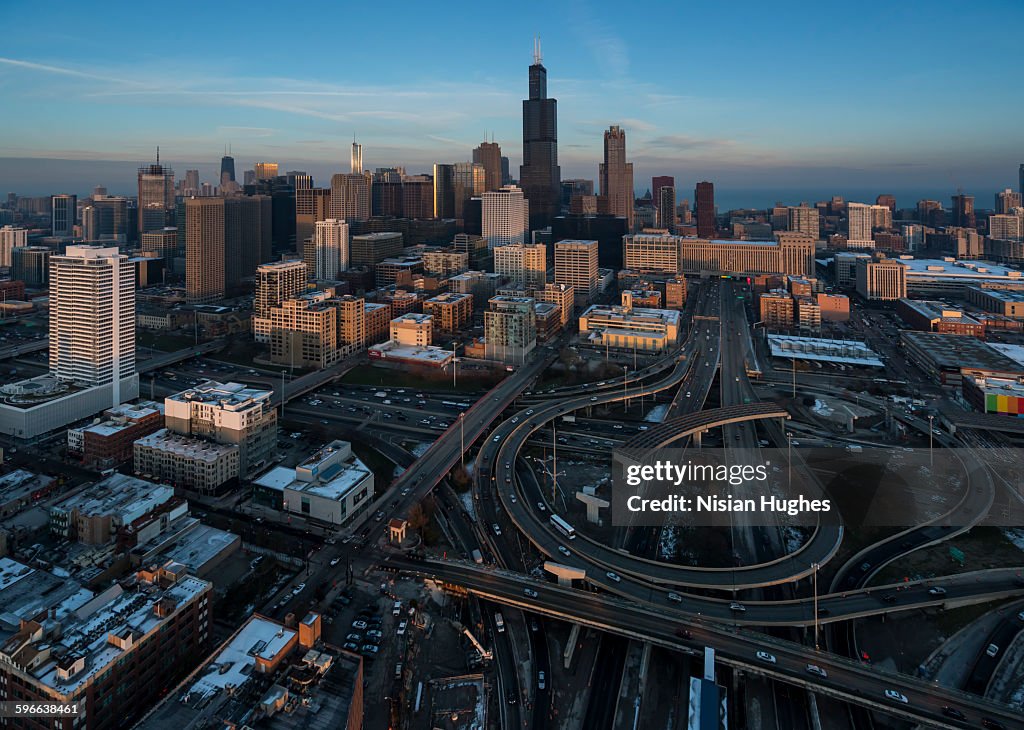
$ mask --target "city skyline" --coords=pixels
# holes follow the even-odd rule
[[[563,177],[597,178],[604,128],[619,124],[628,134],[638,193],[653,174],[676,175],[683,191],[700,179],[714,180],[719,187],[780,188],[976,189],[979,196],[1012,184],[1024,138],[1011,113],[989,114],[981,102],[948,103],[957,96],[941,89],[961,89],[980,100],[1001,87],[991,67],[1013,49],[1012,19],[1024,11],[1007,1],[970,9],[972,24],[958,24],[958,7],[944,2],[923,17],[899,8],[862,18],[793,3],[769,10],[744,3],[744,25],[727,44],[716,34],[693,33],[678,50],[675,31],[727,22],[725,10],[663,8],[657,27],[632,28],[615,22],[607,4],[572,3],[566,8],[529,11],[502,26],[503,53],[479,70],[436,54],[407,63],[420,47],[422,17],[389,18],[389,33],[366,32],[351,40],[357,48],[391,42],[397,52],[391,61],[378,54],[366,66],[341,70],[321,63],[330,45],[319,43],[332,25],[306,29],[308,56],[288,55],[286,43],[268,44],[257,63],[244,52],[210,50],[208,55],[151,54],[164,34],[157,28],[135,36],[131,17],[115,43],[103,44],[109,31],[70,6],[67,11],[81,33],[43,46],[32,29],[33,10],[13,10],[12,24],[26,29],[12,38],[0,60],[0,82],[21,114],[12,118],[0,150],[0,185],[17,190],[37,158],[148,161],[159,143],[169,164],[183,168],[203,159],[215,166],[226,143],[245,170],[256,160],[278,160],[283,169],[308,169],[318,178],[345,170],[353,133],[363,146],[366,168],[404,165],[412,172],[428,172],[432,163],[471,160],[472,149],[492,135],[516,171],[522,159],[521,109],[533,35],[541,35],[550,96],[560,101],[559,156]],[[462,42],[468,51],[490,43],[480,22],[451,18],[439,31]],[[263,18],[232,17],[236,33],[253,38]],[[943,50],[947,42],[968,43],[978,35],[973,53],[951,60]],[[834,50],[842,42],[875,52],[849,59]],[[193,28],[197,47],[217,28]],[[71,166],[49,162],[54,182]],[[375,10],[364,10],[358,21],[374,28]],[[801,44],[779,44],[779,33],[800,38]],[[286,18],[277,33],[299,32]],[[220,175],[202,170],[204,178],[216,183]],[[815,23],[817,33],[793,32]],[[1006,97],[1010,112],[1022,102]],[[145,35],[144,48],[131,40]]]

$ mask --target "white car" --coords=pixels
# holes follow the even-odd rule
[[[732,602],[729,607],[731,611],[738,612],[744,612],[747,610],[743,604],[736,602]]]
[[[615,573],[610,571],[605,574],[609,579],[616,583],[621,582],[621,577]]]
[[[1000,649],[998,645],[992,643],[988,645],[986,651],[986,655],[990,657],[994,657],[998,654]]]
[[[806,671],[809,673],[814,674],[822,678],[827,678],[828,674],[827,674],[826,670],[819,666],[812,664],[806,664]]]
[[[510,501],[514,504],[517,503],[517,498],[515,494],[510,492],[509,497]]]
[[[539,511],[544,512],[546,511],[546,507],[543,502],[537,502],[537,507]]]
[[[937,596],[946,595],[946,589],[940,586],[936,586],[929,589],[928,593],[931,595]]]
[[[764,662],[772,664],[776,664],[776,657],[768,652],[762,651],[758,651],[756,654],[757,658]]]
[[[292,589],[292,595],[297,595],[305,589],[306,585],[305,583],[301,583],[297,585]]]
[[[669,592],[667,595],[668,600],[679,603],[681,603],[683,599],[678,593],[673,592]]]
[[[567,557],[571,556],[571,551],[570,551],[564,546],[559,544],[558,549],[560,553]]]
[[[341,558],[339,557],[334,557],[330,562],[330,566],[335,566],[340,562]]]
[[[404,620],[399,623],[396,633],[400,636],[405,634],[408,626],[408,621]]]
[[[893,701],[902,703],[906,704],[908,701],[907,697],[898,691],[893,689],[886,689],[884,692],[885,697]]]
[[[538,593],[534,590],[529,588],[525,588],[523,592],[525,596],[532,598],[538,598]]]
[[[492,524],[492,529],[495,535],[500,536],[502,533],[500,526],[496,523]]]

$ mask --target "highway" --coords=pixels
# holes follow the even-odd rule
[[[450,562],[428,561],[422,562],[393,557],[384,561],[390,567],[461,586],[482,598],[693,654],[700,654],[705,646],[714,646],[717,661],[746,672],[795,685],[817,693],[935,727],[952,728],[978,728],[982,717],[996,719],[1008,728],[1024,728],[1020,715],[1006,707],[960,691],[783,640],[725,626],[720,620],[706,622],[682,613],[538,581],[519,574]],[[942,716],[943,706],[955,706],[966,713],[966,723]],[[895,689],[909,700],[906,704],[885,698],[886,689]],[[771,663],[758,659],[757,651],[767,652],[776,659]],[[826,676],[809,672],[808,663],[823,669]],[[1009,590],[1010,578],[1005,578],[1009,592],[1024,594],[1024,587]],[[690,637],[676,635],[684,629],[690,632]]]

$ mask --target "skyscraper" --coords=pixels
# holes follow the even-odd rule
[[[60,194],[51,196],[51,227],[53,236],[62,236],[67,237],[72,236],[77,214],[77,195]]]
[[[259,264],[269,261],[272,257],[272,198],[266,195],[232,196],[224,198],[224,278],[226,290],[239,285],[243,279],[253,276]]]
[[[604,134],[604,162],[599,165],[599,176],[600,194],[607,199],[607,213],[627,219],[627,229],[632,231],[634,224],[633,164],[626,162],[626,149],[625,132],[618,125],[612,125]]]
[[[220,177],[220,184],[223,188],[227,183],[236,181],[235,173],[234,158],[230,154],[226,154],[221,158]]]
[[[11,275],[13,279],[23,281],[28,288],[42,288],[48,286],[49,276],[49,260],[53,253],[52,249],[42,246],[25,246],[13,248],[11,252],[12,266]]]
[[[520,188],[511,185],[502,187],[500,190],[487,192],[482,195],[482,236],[487,239],[489,249],[510,244],[528,242],[529,203]]]
[[[0,228],[0,267],[8,267],[12,266],[12,253],[14,248],[27,246],[27,237],[28,233],[27,229],[21,228],[16,228],[9,225]]]
[[[1024,163],[1019,165],[1019,186],[1018,190],[1024,198]]]
[[[529,69],[529,98],[523,101],[523,163],[520,169],[520,186],[530,204],[530,230],[547,227],[558,210],[560,174],[557,152],[557,100],[547,97],[547,72],[542,63],[540,40],[535,39],[533,63]]]
[[[316,223],[313,243],[315,252],[313,278],[319,280],[335,280],[339,272],[349,269],[349,227],[345,222],[333,219],[327,219]]]
[[[225,294],[225,199],[217,197],[197,197],[186,200],[186,255],[186,300],[191,303],[207,303],[223,298]]]
[[[657,204],[659,191],[663,186],[675,187],[674,176],[654,176],[652,179],[652,187],[651,187],[653,199]]]
[[[307,277],[307,270],[304,262],[295,260],[282,260],[261,265],[257,270],[254,300],[254,316],[259,317],[268,317],[271,309],[280,306],[282,302],[297,295],[306,289]]]
[[[182,194],[187,195],[195,194],[200,188],[199,169],[187,169],[184,180],[182,184]]]
[[[974,196],[967,195],[960,193],[952,197],[952,225],[958,227],[967,227],[972,228],[976,226],[975,211],[975,203]]]
[[[449,164],[435,163],[433,169],[433,217],[440,219],[449,219],[455,217],[454,165]]]
[[[485,170],[482,164],[470,162],[456,163],[453,167],[454,199],[454,217],[458,220],[465,220],[467,216],[467,204],[470,199],[482,195],[485,191]]]
[[[353,140],[350,157],[350,170],[351,174],[362,174],[364,171],[363,164],[362,145]]]
[[[874,248],[874,243],[872,234],[874,219],[872,206],[861,203],[851,202],[847,206],[847,228],[848,236],[847,247],[852,248]]]
[[[331,190],[327,188],[300,188],[295,191],[296,221],[296,244],[298,249],[303,250],[305,242],[313,236],[315,223],[330,217],[330,210]]]
[[[90,387],[111,384],[113,392],[112,405],[121,404],[121,381],[135,376],[135,289],[134,268],[116,247],[69,246],[65,255],[55,255],[50,258],[50,331],[49,364],[51,373],[60,380],[78,383]]]
[[[896,211],[896,201],[895,196],[888,194],[879,194],[876,199],[875,204],[878,205],[887,207],[892,215],[895,215]]]
[[[155,163],[138,168],[138,234],[153,230],[161,230],[168,226],[175,227],[175,206],[174,173],[172,169],[159,163],[159,149]]]
[[[529,289],[543,288],[546,282],[546,246],[542,243],[525,245],[519,244],[498,246],[494,251],[494,259],[495,273],[508,277],[518,285]]]
[[[655,196],[655,201],[657,208],[657,220],[659,226],[673,232],[676,221],[676,194],[675,187],[671,185],[661,185],[658,190]]]
[[[496,190],[503,186],[502,177],[501,148],[497,143],[484,141],[478,147],[473,150],[473,162],[483,165],[485,173],[485,191]]]
[[[714,238],[716,231],[716,221],[713,182],[702,181],[697,183],[694,197],[696,209],[697,225],[697,234],[699,238]]]
[[[278,176],[278,163],[274,162],[256,162],[254,166],[255,180],[261,180],[270,179]]]
[[[573,286],[577,305],[588,304],[598,292],[598,240],[563,240],[555,243],[555,283]]]
[[[512,184],[509,158],[506,156],[502,156],[500,161],[501,167],[501,177],[502,185]],[[1024,166],[1022,166],[1022,181],[1024,181]]]
[[[331,192],[330,217],[347,222],[369,220],[371,212],[371,189],[369,176],[354,173],[346,174],[340,173],[332,176],[331,181]]]
[[[1009,214],[1012,208],[1022,208],[1022,193],[1013,191],[1009,187],[995,195],[995,210],[996,214]]]

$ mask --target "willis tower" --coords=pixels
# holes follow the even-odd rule
[[[547,97],[547,72],[541,61],[540,42],[536,39],[534,45],[534,62],[529,69],[529,98],[523,101],[523,163],[520,169],[520,185],[529,204],[530,230],[547,227],[558,212],[560,193],[560,172],[557,155],[557,100]]]

